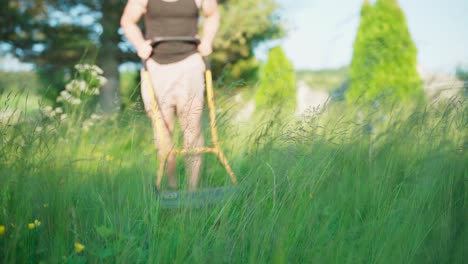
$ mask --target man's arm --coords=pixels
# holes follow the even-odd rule
[[[202,56],[209,56],[212,52],[212,47],[214,39],[219,27],[220,21],[220,15],[217,2],[216,0],[202,0],[202,12],[205,18],[203,26],[203,33],[201,43],[198,48],[199,51]]]
[[[145,39],[139,27],[138,26],[138,22],[144,14],[146,12],[147,0],[128,0],[121,18],[120,23],[125,36],[136,49],[139,57],[144,60],[150,57],[152,50],[150,41]]]

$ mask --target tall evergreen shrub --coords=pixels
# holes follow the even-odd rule
[[[366,0],[362,7],[360,24],[354,46],[354,52],[350,70],[350,86],[346,95],[347,101],[352,102],[359,100],[371,101],[380,100],[389,102],[398,101],[407,101],[411,99],[419,99],[423,97],[422,83],[417,70],[417,50],[408,29],[405,16],[398,4],[397,0],[379,0],[373,5]]]
[[[296,96],[295,73],[294,67],[285,54],[283,50],[279,45],[269,51],[269,55],[267,61],[260,71],[259,75],[260,85],[256,94],[255,103],[256,101],[256,110],[262,110],[280,107],[287,112],[293,112],[296,107]]]

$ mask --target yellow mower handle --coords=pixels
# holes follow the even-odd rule
[[[220,162],[225,168],[233,184],[237,185],[238,181],[234,173],[231,168],[229,163],[220,146],[217,130],[216,117],[211,67],[211,62],[209,56],[204,56],[203,59],[206,67],[205,74],[205,80],[208,109],[209,109],[210,123],[210,127],[213,146],[209,147],[189,149],[169,150],[162,150],[166,153],[158,168],[156,183],[156,189],[160,189],[166,161],[169,154],[178,154],[182,155],[187,154],[195,154],[210,153],[215,154]],[[165,37],[163,38],[154,38],[151,44],[153,48],[163,42],[187,42],[199,45],[200,41],[199,39],[191,37]],[[144,75],[148,84],[150,87],[152,102],[152,110],[155,114],[160,112],[159,109],[159,105],[154,94],[154,89],[153,89],[150,75],[148,71],[147,63],[151,56],[149,58],[143,61]],[[159,119],[155,117],[154,122],[158,134],[161,135],[161,130],[163,125]],[[161,140],[165,140],[162,137]]]

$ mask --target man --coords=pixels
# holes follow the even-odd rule
[[[141,90],[146,112],[152,120],[156,146],[160,163],[168,152],[166,151],[173,148],[172,136],[174,127],[174,117],[176,113],[184,138],[184,148],[196,148],[204,146],[204,142],[201,130],[201,117],[204,101],[204,72],[205,66],[201,57],[211,54],[213,41],[219,26],[220,17],[216,0],[128,0],[121,19],[121,26],[127,39],[131,42],[136,49],[139,57],[144,61],[151,76],[152,85],[159,107],[159,113],[153,112],[153,108],[148,90],[151,86],[143,81]],[[156,46],[154,51],[150,40],[156,37],[198,37],[198,26],[199,10],[204,15],[203,32],[199,45],[185,42],[165,42]],[[189,172],[189,190],[195,190],[200,177],[201,155],[197,154],[186,159],[186,166]],[[173,154],[167,157],[166,172],[169,188],[174,190],[178,188],[178,183],[176,177],[176,159]],[[144,36],[137,24],[144,15],[145,34]],[[158,132],[155,122],[156,118],[163,121],[162,131]]]

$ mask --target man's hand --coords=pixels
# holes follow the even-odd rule
[[[204,41],[202,40],[200,44],[198,46],[198,51],[203,57],[208,56],[213,52],[211,43],[208,41]]]
[[[198,48],[199,53],[203,56],[209,56],[212,52],[212,47],[215,35],[219,27],[220,19],[220,14],[218,9],[217,0],[202,0],[203,2],[202,8],[202,12],[205,18],[203,28],[203,36],[200,44]]]
[[[136,47],[138,56],[143,60],[145,60],[149,58],[152,55],[153,49],[151,45],[151,41],[150,40],[146,40],[142,42]]]

